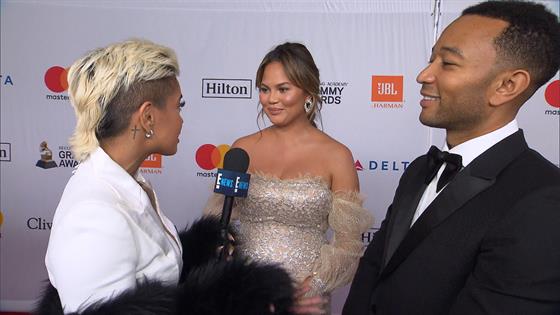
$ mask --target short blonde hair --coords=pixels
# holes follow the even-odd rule
[[[76,127],[74,133],[70,139],[70,143],[75,159],[83,162],[99,145],[99,140],[119,134],[127,127],[131,116],[144,101],[152,101],[157,105],[163,106],[164,99],[169,93],[169,79],[178,76],[179,68],[175,52],[170,48],[156,44],[146,40],[133,39],[96,49],[76,61],[70,68],[68,73],[69,95],[77,117]]]

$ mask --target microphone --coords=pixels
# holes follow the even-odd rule
[[[249,165],[249,156],[246,151],[240,148],[232,148],[225,154],[224,158],[223,169],[218,169],[215,185],[214,192],[225,195],[220,222],[220,229],[223,245],[222,251],[220,253],[220,259],[224,259],[228,256],[227,252],[227,248],[229,244],[229,240],[227,236],[227,229],[230,219],[233,205],[234,197],[246,197],[248,192],[250,175],[246,173]]]

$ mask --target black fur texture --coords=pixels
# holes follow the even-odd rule
[[[181,292],[183,296],[179,298],[181,314],[220,315],[241,315],[292,314],[290,309],[293,304],[294,289],[291,278],[286,271],[276,265],[251,263],[239,258],[226,262],[210,263],[204,267],[194,270],[188,276]]]
[[[99,301],[89,306],[84,310],[80,312],[70,313],[72,315],[109,315],[126,314],[149,315],[170,315],[177,314],[177,298],[179,289],[175,286],[165,286],[158,282],[150,281],[138,282],[136,288],[128,290],[110,299]],[[38,315],[63,315],[64,313],[57,291],[49,282],[43,292],[43,296],[37,305],[33,314]]]
[[[222,239],[220,233],[220,225],[219,218],[212,216],[204,216],[193,223],[190,227],[179,233],[179,237],[181,241],[183,249],[183,267],[180,279],[180,283],[183,283],[187,274],[189,274],[192,269],[202,266],[210,262],[216,261],[218,257],[217,254],[218,247],[222,245]],[[232,235],[234,235],[233,231],[229,228],[228,232]]]
[[[156,281],[139,281],[136,287],[108,299],[94,303],[78,313],[72,313],[72,315],[115,315],[119,314],[160,315],[263,315],[269,314],[291,315],[290,309],[293,304],[294,287],[291,279],[287,272],[278,266],[267,264],[250,263],[246,260],[238,257],[232,257],[226,261],[217,261],[217,249],[221,244],[219,220],[213,217],[205,217],[193,223],[189,230],[180,233],[183,249],[184,268],[179,286],[168,286]],[[63,315],[63,311],[57,290],[48,282],[33,314],[38,315]]]

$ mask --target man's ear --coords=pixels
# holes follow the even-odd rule
[[[489,102],[491,106],[500,106],[510,102],[522,94],[526,92],[531,82],[530,74],[526,70],[518,69],[517,70],[507,71],[499,75],[494,81],[494,89],[490,91],[491,94],[489,98]]]

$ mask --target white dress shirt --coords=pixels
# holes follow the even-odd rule
[[[168,284],[177,284],[179,279],[182,266],[182,250],[176,229],[170,220],[160,211],[157,198],[154,198],[156,208],[153,207],[148,196],[139,183],[149,188],[149,185],[139,172],[133,177],[109,157],[103,149],[99,148],[83,161],[68,182],[55,213],[45,261],[50,281],[58,291],[65,313],[78,311],[97,301],[110,298],[123,291],[135,287],[138,280],[156,280]]]
[[[467,141],[449,149],[447,143],[444,144],[442,151],[448,151],[448,152],[461,155],[462,159],[463,168],[470,164],[477,157],[494,145],[519,130],[517,121],[515,119],[506,125],[492,132]],[[439,192],[436,192],[437,183],[446,166],[444,162],[435,176],[425,190],[413,217],[411,227],[424,211],[445,188],[447,185],[442,188]]]

